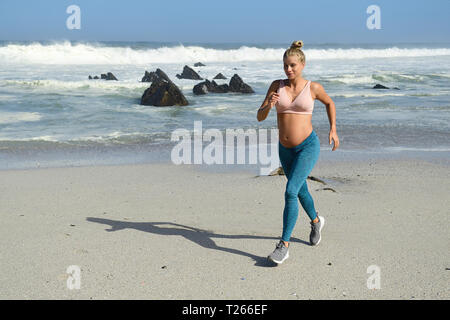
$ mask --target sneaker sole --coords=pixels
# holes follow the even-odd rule
[[[274,259],[269,256],[268,259],[273,262],[277,264],[282,264],[288,257],[289,259],[289,250],[286,255],[282,260],[278,261]]]
[[[319,230],[319,238],[318,242],[314,245],[311,246],[316,246],[320,243],[321,239],[321,231],[325,223],[325,219],[321,216],[319,216],[320,221],[322,222],[321,225],[320,229]]]

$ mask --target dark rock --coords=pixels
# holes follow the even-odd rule
[[[269,176],[280,175],[285,175],[284,171],[282,167],[280,167],[276,169],[270,173],[269,172]]]
[[[212,92],[219,93],[226,93],[231,90],[230,89],[228,84],[226,84],[218,85],[213,79],[212,83],[214,87],[214,91]]]
[[[159,79],[160,79],[164,80],[168,82],[172,82],[170,79],[161,69],[157,68],[155,72],[149,72],[145,71],[145,74],[143,78],[142,77],[142,82],[153,82]]]
[[[91,75],[89,75],[89,80],[93,79]]]
[[[93,80],[94,79],[99,79],[99,77],[98,76],[94,76]]]
[[[117,80],[115,81],[119,80],[110,72],[106,73],[108,74],[101,74],[101,79],[110,80]],[[98,79],[98,76],[97,78],[93,77],[95,78],[93,79]]]
[[[142,78],[141,82],[154,82],[157,78],[158,80],[158,75],[154,72],[153,71],[151,72],[145,71],[144,77]]]
[[[205,94],[209,92],[218,93],[226,93],[229,91],[229,87],[227,84],[219,85],[214,81],[210,82],[210,81],[206,79],[206,80],[194,86],[193,91],[193,93],[197,95],[201,95]]]
[[[199,80],[203,80],[194,70],[186,65],[185,65],[183,69],[183,71],[181,75],[177,74],[176,77],[180,79],[186,79]]]
[[[114,80],[118,81],[118,80],[110,71],[109,73],[108,71],[106,80]]]
[[[188,105],[188,102],[182,93],[176,85],[171,81],[167,81],[159,77],[156,81],[152,82],[151,86],[147,89],[145,91],[141,99],[141,105],[162,106],[172,106],[176,105],[180,106],[184,106]]]
[[[225,84],[219,85],[213,80],[211,83],[208,79],[194,86],[193,91],[194,94],[199,95],[207,94],[208,92],[219,93],[235,92],[244,93],[254,93],[253,89],[249,85],[245,84],[239,76],[236,73],[231,79],[229,85]]]
[[[336,193],[336,192],[333,188],[327,187],[326,188],[322,188],[322,190],[328,190]]]
[[[375,89],[389,89],[389,88],[379,84],[377,84],[372,88]]]
[[[172,82],[166,74],[167,73],[164,73],[161,69],[157,68],[156,71],[155,70],[157,76],[162,79],[167,81],[168,82]]]
[[[323,184],[326,185],[326,183],[322,180],[313,176],[308,176],[308,180],[309,178],[310,180],[318,182]]]
[[[205,66],[203,63],[199,62],[198,62],[194,64],[194,68],[195,67]]]
[[[199,83],[193,87],[193,93],[196,95],[203,95],[208,93],[209,92],[208,87],[207,81],[209,82],[207,79],[206,81]]]
[[[245,84],[238,74],[234,74],[230,81],[229,86],[229,91],[231,92],[250,93],[254,93],[254,91],[249,85]]]
[[[222,73],[218,73],[213,79],[227,79]]]

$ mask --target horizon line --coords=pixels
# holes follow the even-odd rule
[[[185,43],[194,44],[247,44],[262,45],[262,44],[269,45],[283,45],[291,43],[291,41],[283,42],[260,42],[250,41],[246,42],[238,41],[225,41],[221,42],[215,41],[172,41],[150,40],[97,40],[75,39],[66,39],[63,38],[59,39],[31,39],[22,40],[14,39],[0,39],[0,41],[5,42],[118,42],[141,43],[150,43],[173,44],[181,44]],[[315,45],[330,45],[343,44],[347,45],[354,44],[368,44],[372,45],[383,44],[383,45],[390,44],[450,44],[450,40],[446,42],[444,41],[402,41],[370,42],[306,42],[306,44]]]

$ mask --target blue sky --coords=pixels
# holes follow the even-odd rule
[[[383,43],[406,42],[450,42],[450,23],[448,17],[450,10],[450,0],[411,1],[403,0],[369,0],[329,0],[289,1],[281,2],[261,0],[256,1],[236,0],[194,0],[190,1],[152,0],[130,0],[124,1],[114,0],[42,0],[38,1],[10,0],[0,0],[0,40],[46,40],[133,41],[194,42],[204,42],[217,43],[223,42],[254,43],[290,43],[296,39],[301,39],[306,43]],[[381,30],[370,30],[366,27],[367,7],[374,4],[379,5],[381,12]],[[74,4],[79,6],[81,11],[81,30],[69,30],[66,26],[66,21],[70,14],[66,13],[67,7]]]

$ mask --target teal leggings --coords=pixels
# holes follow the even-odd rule
[[[299,208],[298,199],[311,220],[313,220],[318,216],[314,206],[314,202],[309,192],[306,180],[318,159],[320,151],[320,142],[314,130],[301,144],[291,148],[287,148],[279,142],[279,155],[281,164],[288,180],[285,192],[285,205],[283,213],[283,225],[282,240],[286,242],[290,240],[291,234],[297,220]]]

